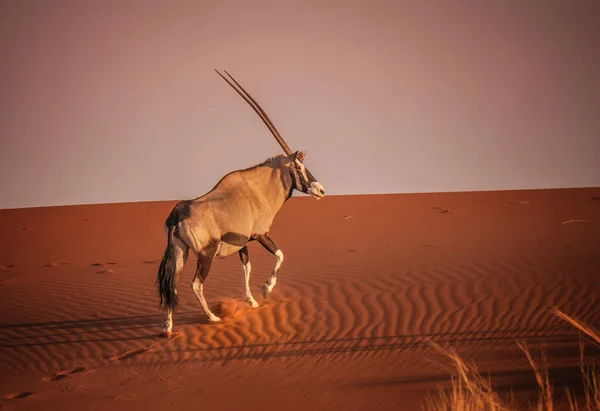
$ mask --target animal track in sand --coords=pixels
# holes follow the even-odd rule
[[[115,271],[111,269],[106,268],[104,269],[96,272],[99,274],[114,274],[115,272]]]
[[[159,260],[144,260],[143,263],[146,264],[158,264],[159,262]]]
[[[530,202],[528,201],[520,201],[508,200],[510,201],[506,201],[502,204],[507,205],[530,205]]]
[[[68,265],[68,263],[66,262],[47,262],[49,263],[45,264],[45,267],[50,268],[56,268],[60,266]]]
[[[54,381],[63,379],[68,377],[68,375],[82,372],[86,370],[86,367],[82,366],[78,367],[76,367],[70,370],[64,370],[57,372],[53,373],[50,377],[44,378],[45,381]]]
[[[117,401],[130,400],[134,398],[134,394],[121,394],[123,395],[112,396],[111,401],[113,402]]]
[[[90,369],[86,372],[78,375],[85,376],[99,371],[109,367],[125,359],[131,358],[144,353],[160,345],[160,343],[157,343],[137,349],[128,350],[118,355],[114,355],[108,358],[108,363],[98,367]],[[68,382],[65,375],[61,377],[54,380],[63,380],[57,382],[56,385],[62,385]],[[76,369],[78,374],[86,369],[85,367],[79,367],[68,373],[69,374],[74,374]]]
[[[157,346],[159,344],[155,344],[137,349],[125,351],[124,353],[110,357],[109,360],[112,362],[116,362],[125,359],[133,357],[143,353]]]
[[[20,399],[25,398],[31,395],[33,395],[33,392],[28,391],[24,391],[22,392],[16,392],[7,394],[3,397],[6,399]]]
[[[16,265],[0,265],[0,271],[8,270],[16,267],[14,266]]]
[[[107,262],[105,263],[91,263],[90,265],[94,267],[104,267],[107,265],[114,265],[118,264],[115,262]],[[101,270],[96,272],[96,273],[101,274],[112,274],[116,272],[112,269],[108,268],[105,268]]]

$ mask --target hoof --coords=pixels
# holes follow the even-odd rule
[[[213,316],[208,318],[208,322],[211,323],[216,323],[222,321],[221,318],[213,315]]]
[[[159,338],[167,338],[167,339],[171,338],[173,334],[172,333],[171,331],[163,331],[159,334]]]
[[[259,304],[253,299],[249,299],[245,301],[250,305],[251,308],[255,308],[259,307]]]
[[[270,292],[268,285],[267,284],[263,284],[262,289],[263,298],[266,299],[267,299],[270,294],[271,290]]]

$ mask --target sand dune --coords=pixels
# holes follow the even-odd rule
[[[163,223],[174,202],[55,207],[0,211],[0,389],[2,409],[159,409],[163,407],[225,409],[277,407],[287,409],[400,409],[418,408],[420,398],[449,379],[441,357],[428,346],[428,339],[450,343],[507,386],[532,380],[526,360],[513,343],[514,337],[548,344],[553,368],[574,368],[579,357],[577,332],[548,311],[553,305],[592,324],[597,324],[600,262],[600,205],[597,189],[329,197],[317,202],[310,198],[292,198],[279,215],[270,233],[287,256],[271,298],[265,301],[259,289],[270,274],[275,259],[258,245],[251,243],[252,291],[261,307],[253,310],[243,302],[243,270],[236,255],[215,262],[204,289],[208,302],[225,321],[208,325],[189,286],[196,262],[191,256],[178,289],[181,305],[174,317],[174,339],[157,339],[164,316],[160,313],[154,282],[165,245]]]

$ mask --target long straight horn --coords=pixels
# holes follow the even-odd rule
[[[231,81],[230,81],[218,71],[215,68],[214,70],[250,105],[263,121],[269,129],[284,151],[287,155],[292,154],[292,151],[282,137],[266,113],[254,98],[226,71],[225,72],[231,79],[239,88],[239,89],[234,86]]]

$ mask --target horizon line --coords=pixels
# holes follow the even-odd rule
[[[591,186],[548,187],[542,188],[522,188],[500,189],[470,190],[429,191],[409,192],[387,192],[365,193],[341,194],[328,194],[325,199],[333,197],[380,196],[417,195],[454,194],[481,193],[498,192],[535,191],[573,190],[596,189],[600,189],[600,185],[593,185]],[[18,210],[40,208],[72,207],[81,206],[130,204],[149,203],[161,203],[182,201],[200,197],[169,199],[140,200],[130,201],[117,201],[86,203],[73,203],[57,204],[14,207],[0,208],[0,211],[11,210]],[[287,201],[295,199],[310,198],[310,195],[303,193],[295,193]]]

